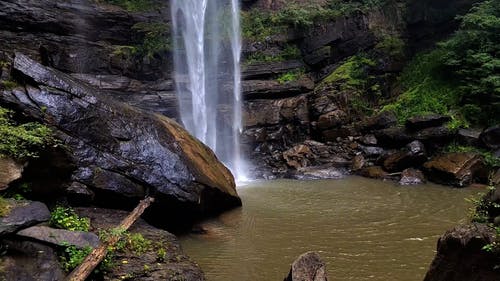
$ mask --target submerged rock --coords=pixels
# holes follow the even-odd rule
[[[283,281],[327,281],[328,279],[326,269],[326,265],[317,252],[308,252],[303,254],[293,262],[290,271],[288,275]]]
[[[439,183],[453,185],[459,187],[464,187],[470,185],[475,179],[475,178],[481,174],[484,168],[483,159],[479,154],[473,153],[451,153],[447,154],[439,155],[424,164],[424,167],[426,174],[430,180]]]
[[[296,173],[294,174],[294,178],[301,180],[326,179],[339,179],[343,177],[349,173],[346,169],[329,166],[313,166],[311,167],[307,167],[298,169]]]
[[[56,134],[71,151],[73,160],[77,168],[72,177],[72,181],[82,183],[93,190],[96,203],[122,207],[129,206],[149,193],[158,198],[147,214],[163,223],[174,222],[181,222],[203,215],[241,205],[241,201],[236,192],[234,179],[229,170],[219,162],[211,150],[186,132],[180,125],[168,118],[157,114],[150,114],[129,106],[99,96],[97,90],[58,71],[44,66],[21,54],[16,54],[14,68],[42,85],[36,87],[28,86],[22,99],[6,90],[0,97],[1,102],[14,104],[26,114],[46,123],[54,128]]]
[[[29,227],[38,223],[44,222],[50,220],[50,213],[46,205],[40,202],[26,201],[8,200],[10,205],[6,217],[0,217],[0,237],[9,234],[13,233],[21,229]]]
[[[437,246],[437,253],[423,281],[495,281],[500,280],[500,271],[494,268],[499,264],[500,260],[497,254],[483,249],[484,246],[494,241],[495,233],[493,229],[481,224],[466,225],[458,226],[451,230],[446,232],[439,240]]]

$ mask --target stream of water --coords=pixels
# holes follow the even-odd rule
[[[184,127],[192,134],[212,149],[218,157],[232,172],[237,180],[245,180],[245,170],[240,150],[240,136],[242,129],[241,77],[240,62],[242,46],[240,32],[240,13],[239,0],[172,0],[171,5],[174,49],[176,93],[179,101],[179,112]]]
[[[351,177],[341,180],[300,181],[284,180],[255,182],[238,189],[244,207],[226,213],[217,218],[203,222],[208,234],[199,235],[191,234],[180,238],[185,251],[201,266],[210,281],[281,281],[288,272],[291,263],[302,253],[313,250],[318,251],[326,262],[330,279],[342,281],[346,280],[413,281],[422,280],[434,256],[438,237],[456,224],[466,221],[469,204],[465,199],[482,191],[478,189],[457,189],[431,184],[409,187],[398,186],[394,183],[355,177]]]

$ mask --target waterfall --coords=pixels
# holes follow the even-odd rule
[[[174,46],[175,82],[181,120],[185,128],[192,134],[211,148],[222,162],[230,169],[237,180],[244,180],[244,162],[241,155],[240,146],[240,135],[242,131],[242,108],[240,59],[242,46],[240,33],[239,0],[172,0],[171,5]]]

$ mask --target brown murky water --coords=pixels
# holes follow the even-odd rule
[[[299,181],[286,180],[255,182],[240,188],[239,193],[243,201],[244,207],[224,214],[203,224],[210,233],[203,235],[189,235],[180,238],[186,253],[201,265],[209,281],[281,281],[288,272],[291,262],[302,253],[312,250],[318,251],[327,264],[330,279],[341,281],[348,280],[407,281],[422,280],[435,252],[437,238],[447,230],[458,223],[466,221],[469,204],[464,199],[483,191],[478,189],[456,189],[432,184],[410,187],[401,187],[394,183],[355,177],[351,177],[341,180]]]

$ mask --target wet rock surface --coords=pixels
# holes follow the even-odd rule
[[[6,90],[0,100],[18,107],[25,113],[55,128],[56,134],[66,146],[70,147],[72,159],[77,168],[72,175],[72,181],[84,184],[95,192],[95,202],[122,207],[130,206],[147,193],[156,195],[158,203],[153,206],[150,215],[162,213],[162,221],[167,221],[168,213],[175,220],[174,212],[183,212],[185,216],[183,220],[241,205],[235,189],[234,179],[228,169],[218,161],[213,152],[189,134],[175,122],[161,115],[147,113],[121,103],[109,100],[96,94],[97,90],[58,71],[41,65],[21,54],[17,54],[14,65],[16,69],[40,84],[35,86],[27,86],[22,99]]]
[[[74,246],[78,248],[85,248],[90,247],[94,248],[98,247],[100,243],[98,235],[92,233],[79,231],[71,231],[60,229],[55,229],[50,227],[44,226],[32,226],[34,227],[25,228],[15,234],[22,237],[34,239],[43,242],[58,246],[63,246],[70,245]]]
[[[283,281],[327,281],[328,279],[326,269],[326,265],[317,252],[308,252],[303,254],[292,263],[291,269],[288,275]]]
[[[46,205],[40,202],[30,201],[8,200],[9,205],[9,209],[6,216],[0,218],[0,237],[16,232],[16,231],[39,223],[48,221],[50,218],[50,213]]]
[[[484,167],[483,160],[480,155],[473,153],[450,153],[437,156],[427,162],[423,165],[426,174],[429,179],[435,182],[452,185],[459,187],[467,186],[472,183],[475,178],[479,175]]]
[[[444,280],[451,281],[489,281],[500,280],[500,272],[494,269],[500,260],[496,254],[482,249],[484,246],[493,242],[495,235],[494,230],[482,224],[465,225],[458,226],[451,230],[446,232],[439,240],[437,246],[437,253],[423,281],[440,281]]]

